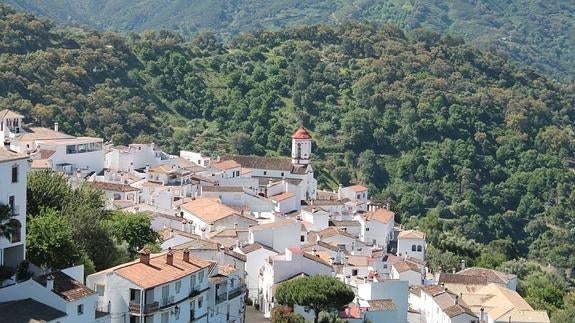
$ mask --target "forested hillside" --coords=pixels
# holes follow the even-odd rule
[[[359,0],[354,1],[334,0],[307,1],[303,0],[275,0],[271,1],[251,0],[108,0],[101,1],[80,0],[2,0],[18,9],[53,18],[67,25],[84,25],[103,30],[109,29],[124,32],[166,29],[179,32],[186,37],[200,31],[209,30],[226,39],[240,32],[289,26],[320,23],[339,24],[352,19],[381,23],[392,22],[407,30],[423,27],[440,32],[447,32],[463,37],[479,48],[500,51],[557,79],[575,80],[575,1],[565,0],[546,1],[542,0],[493,0],[481,1],[459,0],[446,1],[440,0]]]
[[[291,134],[301,122],[309,128],[314,138],[314,168],[321,172],[320,182],[329,187],[332,178],[345,184],[353,182],[365,183],[376,200],[389,201],[403,224],[427,231],[432,246],[429,261],[432,267],[452,268],[463,258],[470,264],[497,267],[519,273],[526,283],[520,288],[533,305],[567,317],[573,313],[557,310],[565,307],[572,311],[575,297],[565,295],[570,283],[561,277],[575,269],[575,174],[572,169],[575,140],[575,89],[552,81],[503,58],[477,50],[460,39],[423,30],[406,33],[393,26],[374,27],[368,24],[346,24],[339,27],[311,26],[246,34],[223,45],[212,34],[202,33],[185,43],[179,35],[168,32],[149,32],[125,38],[116,34],[54,29],[53,24],[0,6],[0,107],[17,110],[30,117],[25,121],[50,127],[57,120],[64,132],[101,136],[117,144],[153,140],[171,153],[186,148],[214,154],[232,152],[247,154],[288,155]]]

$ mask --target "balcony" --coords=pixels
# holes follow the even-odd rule
[[[139,303],[131,302],[130,301],[129,308],[129,312],[135,314],[150,314],[155,312],[159,310],[160,307],[158,302],[152,302],[154,303],[145,304],[142,309],[142,307]]]
[[[234,299],[235,298],[245,293],[246,289],[247,288],[243,285],[231,291],[228,291],[228,300]]]
[[[166,298],[162,298],[161,302],[161,306],[162,308],[165,307],[172,305],[174,302],[174,296],[170,296]]]
[[[220,295],[216,295],[216,304],[223,303],[221,302],[227,301],[227,296],[226,294],[222,294]]]

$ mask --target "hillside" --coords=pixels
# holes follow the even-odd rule
[[[321,184],[361,182],[369,186],[373,198],[390,202],[402,224],[427,231],[430,244],[442,254],[430,252],[430,265],[450,268],[466,258],[468,265],[507,266],[507,261],[521,257],[562,269],[575,269],[575,174],[570,168],[575,147],[575,88],[555,82],[493,54],[479,51],[459,39],[419,29],[406,34],[392,25],[378,28],[368,24],[347,24],[334,28],[320,25],[244,34],[225,45],[205,32],[186,42],[171,32],[132,34],[128,39],[113,33],[84,32],[77,29],[58,30],[50,23],[0,6],[0,105],[30,116],[25,122],[50,126],[57,120],[64,132],[101,136],[118,144],[153,140],[170,153],[187,148],[215,154],[224,153],[288,155],[291,132],[303,122],[314,136],[314,168],[322,171]],[[561,296],[536,305],[552,312],[564,306]],[[565,293],[566,285],[554,286],[555,290]]]
[[[566,0],[551,1],[535,0],[498,0],[480,1],[458,0],[450,1],[428,0],[360,0],[351,2],[339,0],[301,1],[221,0],[161,0],[108,0],[102,1],[68,0],[41,1],[37,0],[2,0],[18,9],[53,18],[65,24],[90,26],[102,30],[115,30],[123,32],[166,29],[180,32],[185,36],[207,29],[226,39],[241,32],[263,29],[275,29],[287,26],[322,23],[337,24],[353,19],[364,20],[376,23],[392,22],[408,30],[422,27],[440,32],[448,32],[462,37],[479,48],[500,51],[527,65],[558,79],[575,80],[575,2]]]

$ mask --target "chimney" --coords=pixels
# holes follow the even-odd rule
[[[166,256],[166,263],[169,265],[173,265],[173,253],[171,249],[172,248],[169,248],[167,253]]]
[[[181,223],[182,223],[182,229],[180,229],[184,232],[186,232],[186,230],[187,220],[183,219]]]
[[[455,298],[455,305],[458,305],[459,303],[459,295],[456,295]]]
[[[59,126],[58,122],[54,122],[54,131],[57,132],[59,131]]]
[[[479,322],[482,323],[484,322],[484,312],[485,310],[483,306],[480,309],[480,313]]]
[[[150,252],[148,248],[143,248],[139,253],[140,258],[139,256],[140,263],[142,263],[148,265],[150,264]]]
[[[456,268],[454,267],[452,267],[452,273],[455,274],[456,272]]]
[[[342,193],[343,185],[341,184],[339,184],[338,189],[338,200],[341,200],[342,198]]]
[[[51,274],[49,274],[46,278],[46,288],[50,290],[53,290],[54,288],[54,276]]]
[[[464,270],[466,268],[466,264],[465,260],[462,259],[461,262],[461,270]]]
[[[190,258],[190,253],[189,249],[184,249],[183,252],[183,260],[184,262],[188,262],[189,264]]]

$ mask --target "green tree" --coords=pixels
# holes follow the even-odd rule
[[[115,238],[119,241],[125,241],[128,243],[130,255],[133,256],[146,245],[155,243],[160,236],[151,227],[151,218],[141,213],[129,213],[117,212],[112,215],[111,220],[108,220],[108,225]]]
[[[329,312],[339,310],[354,300],[354,293],[349,287],[336,278],[328,276],[319,276],[314,276],[298,278],[281,284],[276,291],[275,296],[278,303],[292,307],[296,304],[307,307],[313,310],[315,314],[314,323],[318,322],[320,312],[325,311]]]
[[[6,238],[6,239],[10,240],[12,235],[19,230],[21,226],[20,222],[16,219],[12,218],[11,213],[12,211],[8,205],[0,204],[0,237]]]
[[[61,210],[69,200],[71,190],[63,176],[46,171],[29,172],[27,183],[27,214],[31,217],[35,216],[40,213],[42,208],[50,208],[56,210]]]
[[[76,265],[80,262],[82,255],[81,250],[75,240],[73,232],[68,221],[56,211],[52,209],[43,209],[40,213],[29,221],[27,229],[27,258],[33,263],[44,268],[49,268],[53,270],[57,270]]]
[[[278,305],[273,308],[271,315],[271,321],[275,323],[305,323],[305,319],[299,314],[293,313],[293,311],[290,307],[282,305]]]

